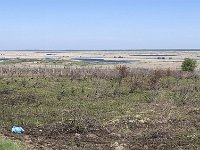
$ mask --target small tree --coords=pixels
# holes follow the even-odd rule
[[[125,78],[127,76],[129,68],[125,65],[119,65],[121,66],[117,66],[116,69],[118,70],[120,77],[121,78]]]
[[[191,71],[189,72],[193,71],[194,71],[194,70],[197,66],[197,61],[193,59],[189,58],[185,58],[181,66],[183,72],[184,71]]]
[[[127,77],[128,73],[128,69],[130,69],[125,65],[119,65],[121,66],[117,66],[116,69],[118,70],[119,74],[119,85],[121,85],[122,79],[126,77]]]

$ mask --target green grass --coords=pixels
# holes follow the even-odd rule
[[[37,59],[17,59],[13,60],[8,60],[2,61],[1,60],[0,65],[4,66],[2,65],[13,65],[23,63],[31,62],[40,61]]]
[[[88,126],[84,122],[85,117],[97,120],[102,126],[112,126],[112,131],[122,135],[128,139],[130,135],[144,140],[153,138],[151,137],[152,132],[162,132],[163,130],[169,134],[172,138],[171,143],[166,138],[167,145],[181,143],[187,143],[190,139],[195,147],[200,144],[199,137],[200,137],[199,126],[197,122],[200,113],[198,108],[200,105],[199,100],[200,92],[191,88],[195,85],[200,85],[200,80],[196,81],[189,79],[181,79],[178,81],[173,77],[160,79],[156,84],[156,86],[151,84],[149,79],[144,79],[141,76],[142,86],[136,85],[136,87],[131,93],[130,90],[131,81],[129,77],[123,79],[120,86],[118,80],[112,79],[107,79],[87,78],[83,80],[72,80],[66,77],[48,77],[44,78],[40,77],[6,77],[0,79],[0,125],[4,127],[19,126],[26,128],[47,128],[55,125],[56,124],[64,124],[73,120],[78,127]],[[189,98],[181,96],[186,92],[188,92]],[[132,124],[128,121],[132,121],[136,124]],[[185,92],[184,88],[188,88]]]
[[[0,150],[25,150],[25,148],[20,144],[19,143],[10,141],[11,140],[0,139]]]
[[[167,89],[161,88],[157,94],[152,90],[145,90],[137,92],[130,93],[129,80],[124,80],[120,87],[115,81],[105,80],[106,79],[98,80],[92,80],[88,79],[79,81],[75,80],[71,80],[66,78],[33,78],[16,77],[12,78],[7,78],[3,80],[0,80],[1,106],[0,106],[3,119],[0,120],[0,122],[6,125],[10,126],[23,124],[33,126],[43,126],[47,125],[52,122],[61,121],[63,118],[62,114],[67,110],[72,110],[80,107],[82,111],[88,115],[96,118],[103,122],[111,120],[121,115],[123,116],[130,115],[128,112],[138,103],[150,102],[156,99],[164,98],[169,100],[170,93],[174,93],[169,88]],[[181,85],[187,85],[188,82],[181,81]],[[170,84],[176,84],[174,80],[170,79]],[[65,119],[70,119],[69,116],[65,116]]]
[[[3,103],[1,107],[4,112],[2,112],[6,115],[4,118],[4,123],[8,125],[17,124],[21,124],[38,125],[43,126],[53,121],[60,121],[63,116],[59,115],[55,115],[55,118],[51,118],[52,114],[62,114],[62,111],[69,109],[76,109],[76,107],[81,107],[81,109],[89,115],[97,118],[103,121],[105,115],[110,112],[115,111],[117,115],[124,114],[126,110],[123,108],[134,106],[135,101],[137,101],[139,95],[135,94],[122,95],[121,97],[115,96],[108,96],[113,93],[114,87],[110,88],[112,83],[110,81],[106,81],[102,80],[99,88],[104,88],[99,93],[100,98],[95,95],[96,89],[98,89],[95,81],[88,80],[80,81],[72,81],[68,79],[59,78],[55,79],[47,79],[41,78],[37,79],[25,78],[16,78],[14,79],[8,78],[5,80],[0,80],[0,92],[3,93],[4,101],[0,102]],[[122,86],[121,89],[124,93],[128,93],[128,89]],[[107,116],[106,120],[112,119],[113,115]],[[16,114],[23,117],[16,118]],[[11,106],[15,104],[15,107]],[[5,114],[11,114],[8,116]],[[45,118],[48,118],[48,122]],[[43,119],[42,115],[46,117],[44,117]]]

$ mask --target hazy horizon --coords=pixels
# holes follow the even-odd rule
[[[199,49],[200,45],[199,41],[200,37],[200,19],[200,1],[196,0],[169,0],[165,1],[157,0],[108,0],[75,0],[71,1],[67,0],[28,0],[9,0],[0,2],[0,15],[1,19],[0,28],[0,50],[126,50],[138,50],[151,49],[149,50],[178,49]]]
[[[1,51],[44,51],[48,52],[49,50],[49,52],[54,51],[200,51],[200,47],[199,49],[98,49],[94,50],[90,49],[83,49],[85,50],[79,49],[19,49],[13,50],[15,49],[10,50],[12,49],[8,50],[4,49],[5,50],[0,50]]]

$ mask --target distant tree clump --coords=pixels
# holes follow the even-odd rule
[[[189,72],[193,71],[194,71],[194,70],[197,66],[197,61],[193,59],[189,58],[185,58],[181,66],[183,72],[184,71],[191,71]]]

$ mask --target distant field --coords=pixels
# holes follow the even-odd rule
[[[0,56],[0,60],[1,60],[0,64],[8,64],[12,65],[17,64],[30,65],[30,64],[39,66],[42,65],[47,65],[78,66],[103,66],[112,67],[118,64],[125,64],[132,68],[159,69],[166,69],[170,68],[175,70],[180,68],[181,63],[183,59],[189,57],[197,60],[198,64],[200,63],[199,58],[199,51],[197,50],[139,50],[115,50],[111,51],[111,50],[105,51],[107,50],[101,51],[80,51],[75,51],[1,51]]]

